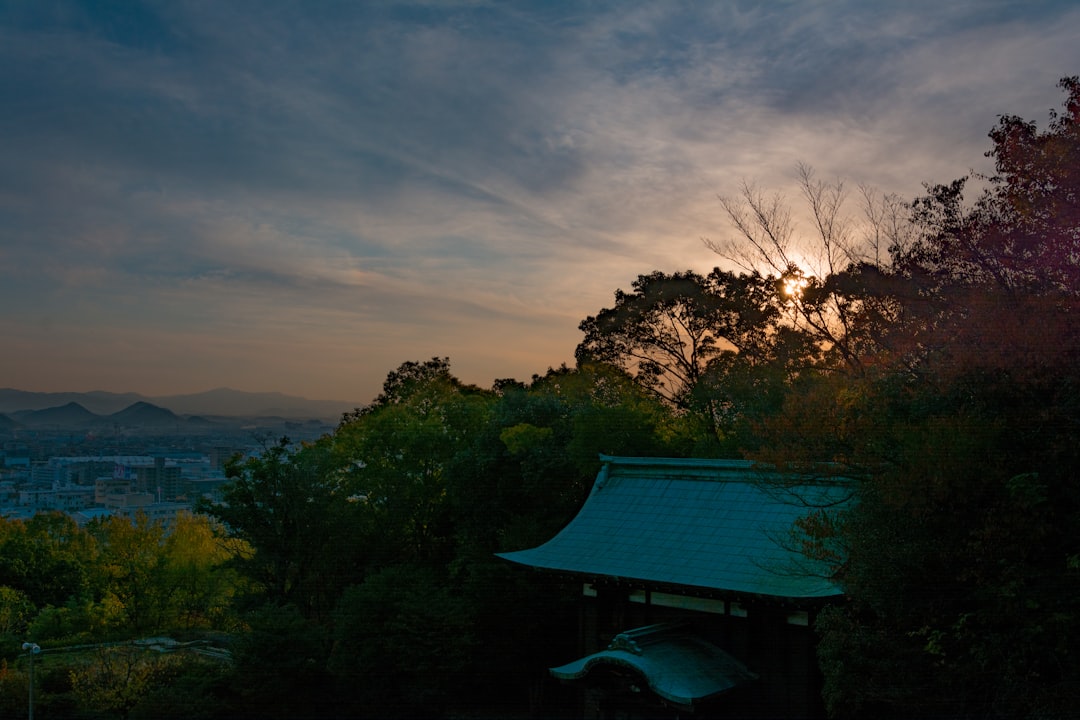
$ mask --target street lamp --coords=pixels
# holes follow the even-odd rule
[[[29,703],[29,712],[28,716],[29,720],[33,720],[34,712],[34,702],[33,698],[34,688],[34,656],[42,651],[40,646],[35,643],[27,642],[22,643],[22,649],[29,652],[29,689],[28,693]]]

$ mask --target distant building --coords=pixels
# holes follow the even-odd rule
[[[123,517],[134,521],[140,513],[144,514],[150,523],[160,523],[167,530],[172,526],[179,514],[192,512],[190,506],[184,503],[170,503],[140,502],[146,498],[133,495],[131,504],[124,506],[87,508],[70,514],[77,524],[84,526],[88,523],[95,520],[102,520],[112,517]]]
[[[0,461],[0,516],[11,519],[27,519],[40,512],[58,511],[67,513],[82,525],[96,518],[115,516],[134,517],[141,511],[152,521],[161,521],[167,526],[172,524],[178,512],[190,512],[193,502],[203,496],[213,497],[227,480],[204,453],[188,451],[173,454],[156,450],[154,455],[113,455],[57,456],[31,462],[23,444],[6,443]],[[14,458],[16,467],[6,467],[4,463]]]
[[[222,500],[221,493],[221,488],[231,480],[223,476],[216,476],[215,477],[189,478],[184,480],[186,500],[190,503],[194,503],[201,498],[205,498],[210,500],[219,502]]]
[[[32,464],[32,481],[37,485],[48,487],[59,487],[71,484],[93,486],[97,478],[104,476],[118,476],[118,467],[129,469],[132,477],[140,476],[137,468],[154,469],[160,461],[166,465],[166,470],[176,465],[175,462],[149,456],[111,455],[113,456],[54,456],[45,461],[37,461]]]
[[[229,460],[238,455],[244,455],[245,449],[229,445],[219,445],[212,448],[209,454],[209,461],[211,466],[219,470],[224,470],[225,466]]]
[[[28,455],[21,455],[8,452],[0,452],[0,467],[8,469],[16,469],[16,468],[28,470],[31,466],[31,462]]]
[[[52,510],[55,499],[55,494],[53,490],[49,489],[29,489],[25,490],[20,490],[18,494],[18,506],[36,511],[41,510]]]
[[[117,510],[123,510],[143,508],[155,503],[155,496],[151,493],[128,492],[120,494],[108,496],[106,506],[107,508]]]
[[[69,512],[78,510],[92,506],[94,501],[94,487],[73,486],[69,486],[55,490],[55,502],[54,509],[64,512]]]
[[[132,486],[131,481],[121,478],[117,478],[110,476],[97,478],[94,485],[95,489],[94,501],[96,505],[107,507],[117,506],[123,502],[119,498],[131,492]]]
[[[76,512],[70,513],[70,515],[81,528],[94,520],[101,520],[114,516],[114,510],[102,507],[93,507],[89,508],[85,508]]]
[[[153,494],[159,501],[172,500],[182,494],[181,467],[176,461],[162,457],[132,459],[116,463],[113,474],[113,478],[130,481],[133,491]]]
[[[33,480],[35,484],[53,487],[58,487],[70,484],[85,485],[93,485],[94,480],[101,475],[111,474],[118,458],[111,456],[75,456],[71,457],[55,456],[44,462],[35,463],[33,470]]]

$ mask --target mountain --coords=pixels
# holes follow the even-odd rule
[[[6,415],[0,413],[0,431],[8,431],[21,426],[19,423]]]
[[[117,425],[128,427],[144,427],[177,426],[183,423],[183,419],[179,417],[172,411],[140,400],[121,411],[109,415],[107,419]]]
[[[276,416],[293,419],[317,418],[337,421],[343,413],[363,404],[354,402],[314,400],[275,392],[254,393],[221,388],[193,394],[151,397],[133,393],[113,393],[98,391],[84,393],[68,392],[42,393],[6,388],[0,390],[0,413],[5,413],[20,421],[21,415],[27,411],[38,411],[75,403],[94,414],[108,416],[124,411],[136,404],[143,403],[171,411],[178,415],[194,415],[236,417]]]
[[[14,413],[15,419],[29,427],[59,426],[70,427],[89,425],[100,420],[99,416],[91,412],[77,402],[70,402],[61,406],[37,410],[28,410]]]
[[[39,410],[58,407],[72,402],[77,403],[93,413],[101,415],[107,415],[121,410],[136,402],[148,399],[136,393],[113,393],[97,391],[83,393],[73,392],[31,392],[3,387],[0,391],[0,412],[9,414],[24,410]]]

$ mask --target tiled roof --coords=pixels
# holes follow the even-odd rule
[[[827,597],[840,594],[840,590],[828,577],[828,569],[792,550],[791,534],[794,521],[818,507],[833,506],[844,501],[850,489],[842,482],[808,481],[796,484],[742,461],[603,457],[604,465],[584,506],[570,523],[549,542],[533,549],[499,554],[503,558],[529,566],[599,579],[617,579],[661,586],[677,586],[705,590],[789,598]]]
[[[578,680],[584,678],[596,667],[606,665],[632,669],[641,674],[652,691],[669,702],[688,709],[705,700],[722,694],[754,680],[758,677],[737,660],[714,645],[678,626],[659,624],[619,633],[606,649],[562,666],[549,669],[552,676],[562,680]]]

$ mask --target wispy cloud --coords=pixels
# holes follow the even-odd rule
[[[496,377],[526,376],[572,358],[577,321],[608,303],[614,290],[651,269],[706,268],[717,261],[698,240],[726,232],[715,197],[747,179],[790,191],[795,163],[910,196],[926,181],[946,181],[984,162],[985,134],[1001,112],[1041,119],[1059,100],[1057,77],[1077,72],[1080,11],[1067,2],[759,3],[345,3],[259,2],[106,4],[63,1],[19,4],[0,9],[0,134],[4,143],[0,182],[0,330],[9,342],[0,370],[9,385],[174,392],[223,385],[363,400],[373,395],[386,371],[405,360],[448,354],[466,380],[486,384]]]

